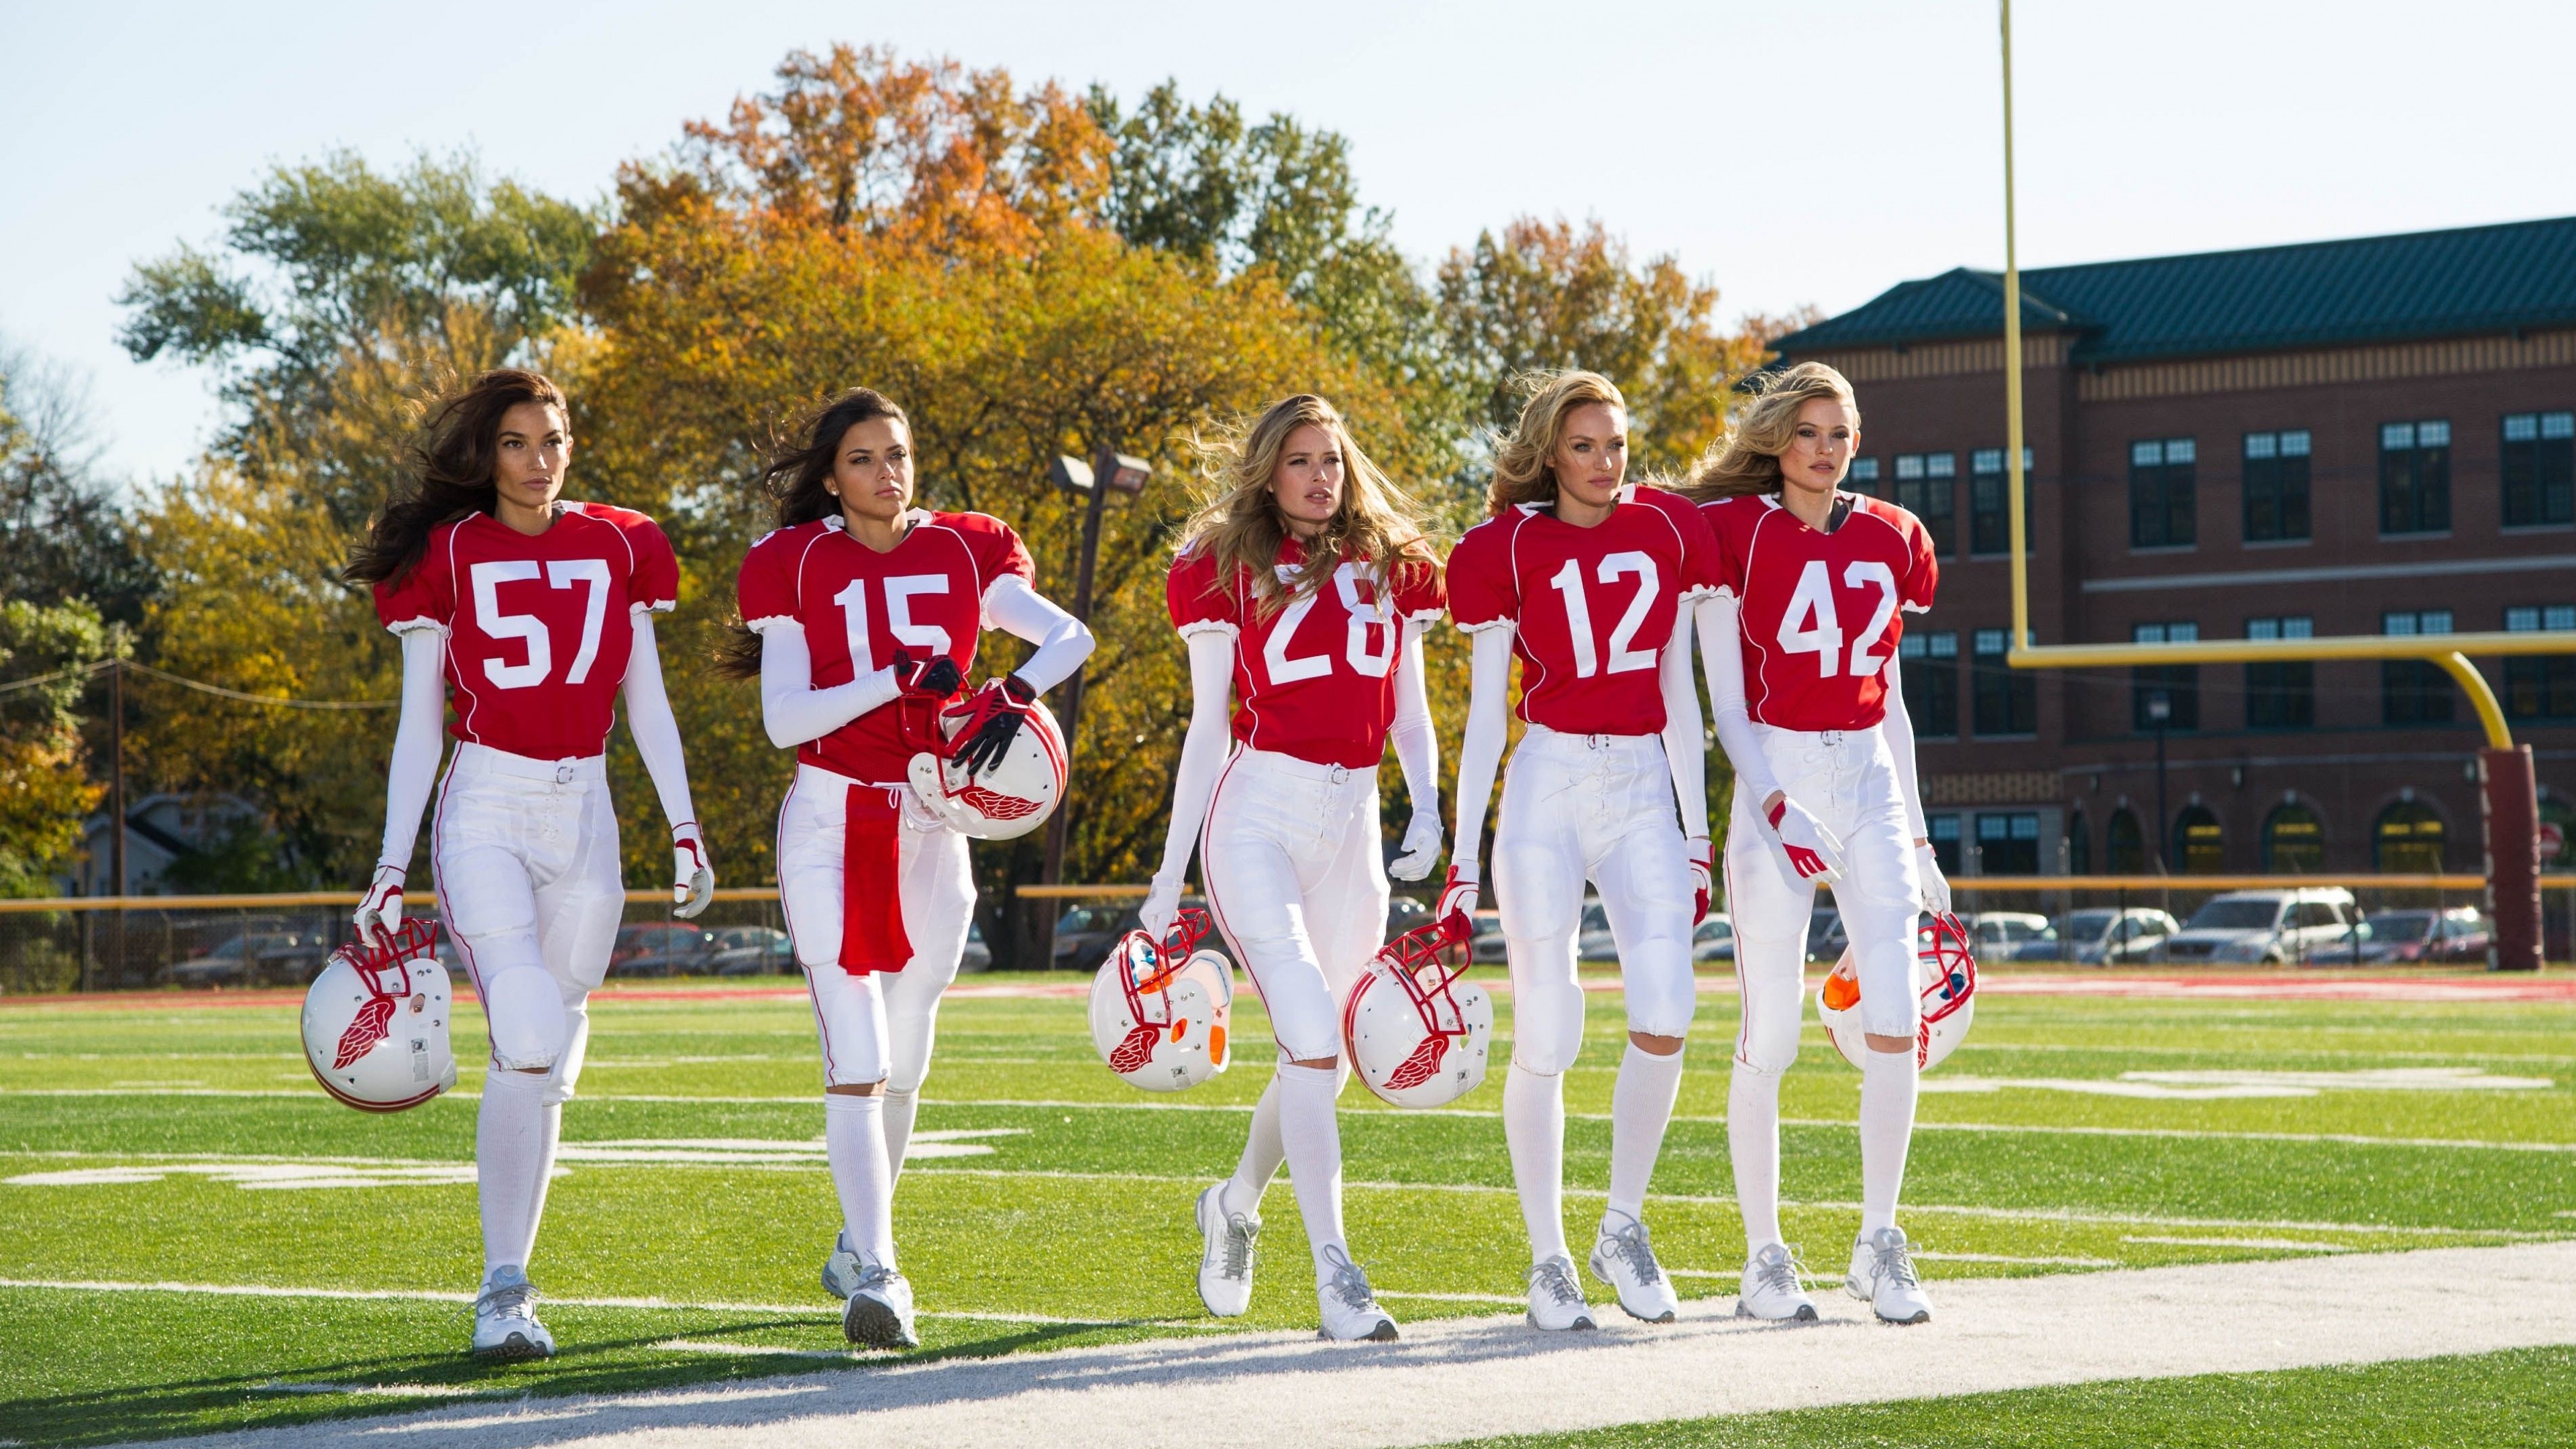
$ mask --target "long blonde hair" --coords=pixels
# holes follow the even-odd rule
[[[1373,571],[1381,589],[1393,589],[1405,571],[1438,568],[1424,538],[1425,510],[1384,475],[1359,447],[1339,411],[1320,395],[1298,394],[1275,401],[1249,420],[1237,419],[1191,437],[1202,481],[1198,509],[1182,529],[1181,552],[1211,555],[1220,587],[1231,587],[1238,568],[1249,573],[1263,615],[1283,608],[1292,596],[1318,588],[1346,558]],[[1304,542],[1305,559],[1291,586],[1282,582],[1276,565],[1289,533],[1274,500],[1272,482],[1288,440],[1300,426],[1324,429],[1343,459],[1344,481],[1340,506],[1316,537]]]
[[[1730,424],[1725,437],[1701,456],[1678,491],[1697,502],[1781,491],[1784,485],[1779,458],[1791,448],[1799,415],[1806,402],[1824,397],[1838,399],[1850,413],[1855,437],[1860,429],[1860,413],[1851,384],[1839,371],[1819,361],[1800,362],[1760,383],[1754,397]]]
[[[1497,446],[1488,498],[1488,515],[1499,516],[1518,504],[1554,502],[1558,488],[1550,461],[1563,435],[1568,415],[1578,408],[1595,404],[1627,412],[1624,398],[1617,387],[1600,374],[1580,369],[1536,375],[1527,381],[1530,391],[1512,433]]]

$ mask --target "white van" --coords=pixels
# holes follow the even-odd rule
[[[2360,913],[2351,891],[2338,887],[2223,892],[2204,903],[2164,945],[2165,959],[2174,963],[2297,964],[2351,954]]]

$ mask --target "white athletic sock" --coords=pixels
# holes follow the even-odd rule
[[[1507,1072],[1503,1097],[1503,1116],[1512,1165],[1531,1246],[1533,1265],[1556,1256],[1570,1256],[1563,1228],[1562,1195],[1564,1114],[1561,1076],[1533,1074],[1515,1063]]]
[[[896,1269],[891,1222],[893,1177],[886,1152],[882,1095],[825,1094],[827,1158],[844,1215],[849,1242],[857,1252],[889,1270]]]
[[[488,1273],[503,1264],[526,1267],[542,1205],[560,1114],[559,1107],[544,1101],[545,1075],[495,1069],[487,1071],[478,1112],[476,1147],[479,1211]]]
[[[1778,1212],[1780,1168],[1778,1130],[1780,1077],[1736,1061],[1731,1066],[1727,1122],[1736,1195],[1748,1245],[1748,1258],[1768,1244],[1784,1242]]]
[[[1615,1085],[1612,1107],[1612,1141],[1607,1212],[1641,1221],[1643,1201],[1677,1097],[1682,1075],[1684,1053],[1679,1049],[1669,1055],[1650,1054],[1632,1042],[1627,1047]]]
[[[1278,1095],[1279,1131],[1296,1198],[1313,1254],[1319,1285],[1332,1277],[1326,1250],[1337,1247],[1348,1258],[1343,1226],[1341,1152],[1335,1106],[1341,1079],[1337,1069],[1300,1066],[1282,1061],[1274,1079]]]
[[[882,1094],[884,1105],[882,1112],[888,1162],[892,1181],[899,1180],[916,1118],[919,1100],[918,1090],[898,1090],[889,1086]]]
[[[1919,1075],[1913,1052],[1882,1052],[1873,1049],[1865,1053],[1859,1120],[1863,1184],[1861,1237],[1865,1240],[1878,1230],[1893,1225],[1916,1111]]]
[[[1263,1196],[1286,1156],[1280,1127],[1279,1080],[1275,1073],[1256,1103],[1243,1153],[1237,1168],[1221,1194],[1221,1205],[1227,1211],[1256,1215]]]

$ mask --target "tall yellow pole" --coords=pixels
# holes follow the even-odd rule
[[[1999,0],[2002,64],[2005,256],[2004,281],[2004,362],[2007,420],[2008,537],[2014,563],[2010,570],[2012,633],[2008,654],[2017,654],[2035,643],[2030,630],[2026,561],[2028,555],[2023,398],[2021,308],[2016,246],[2010,0]]]

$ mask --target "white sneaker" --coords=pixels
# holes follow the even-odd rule
[[[532,1308],[539,1295],[520,1267],[505,1264],[488,1272],[481,1286],[475,1306],[472,1352],[477,1357],[508,1360],[549,1358],[556,1348],[550,1333],[536,1318]]]
[[[1815,1322],[1820,1317],[1815,1305],[1802,1286],[1803,1267],[1792,1248],[1772,1242],[1749,1258],[1740,1277],[1738,1302],[1733,1316],[1775,1322]]]
[[[1319,1337],[1327,1340],[1393,1342],[1399,1337],[1395,1323],[1376,1302],[1364,1274],[1341,1248],[1326,1247],[1327,1262],[1334,1266],[1331,1279],[1317,1288],[1321,1321]]]
[[[1879,1230],[1867,1239],[1856,1243],[1845,1286],[1851,1296],[1869,1302],[1880,1321],[1905,1325],[1929,1322],[1932,1308],[1920,1285],[1907,1240],[1901,1229],[1890,1227]]]
[[[1197,1274],[1198,1292],[1210,1315],[1221,1318],[1239,1316],[1247,1311],[1251,1294],[1257,1241],[1262,1225],[1257,1215],[1227,1212],[1223,1206],[1224,1180],[1205,1190],[1197,1199],[1196,1218],[1204,1239],[1203,1258]]]
[[[1527,1322],[1545,1331],[1589,1330],[1597,1327],[1577,1281],[1571,1260],[1563,1255],[1555,1255],[1529,1269]]]
[[[855,1293],[862,1277],[862,1266],[858,1255],[850,1244],[847,1232],[844,1228],[836,1240],[836,1246],[821,1269],[821,1286],[835,1298],[846,1300]]]
[[[909,1349],[918,1347],[912,1291],[907,1280],[900,1274],[862,1258],[861,1276],[847,1303],[844,1316],[845,1336],[850,1343],[881,1349]]]
[[[1678,1302],[1667,1275],[1660,1268],[1649,1243],[1648,1231],[1642,1221],[1618,1212],[1627,1224],[1613,1232],[1606,1214],[1589,1257],[1589,1269],[1596,1278],[1615,1289],[1619,1306],[1631,1316],[1645,1322],[1670,1323],[1677,1317]]]

